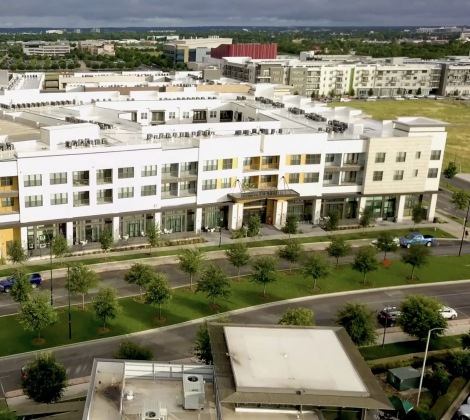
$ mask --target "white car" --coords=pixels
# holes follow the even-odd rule
[[[445,306],[443,306],[440,311],[443,318],[445,319],[449,319],[453,320],[453,319],[457,318],[457,312],[453,309],[449,307]]]
[[[393,99],[397,101],[404,101],[405,99],[403,97],[399,96],[395,96]]]
[[[416,97],[414,98],[424,98],[424,95],[420,94],[418,94],[414,96]]]
[[[429,99],[436,99],[436,96],[431,94],[432,95],[427,95],[426,98]]]
[[[459,420],[470,420],[470,396],[468,399],[467,397],[466,403],[462,404],[459,408],[456,413],[456,418]]]
[[[393,239],[393,243],[394,243],[398,246],[400,242],[399,237],[394,237]],[[377,239],[373,239],[375,240],[372,240],[370,244],[373,246],[377,246],[377,241],[378,243]]]
[[[340,102],[349,102],[352,100],[349,98],[340,98]]]

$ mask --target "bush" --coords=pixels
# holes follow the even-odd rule
[[[449,352],[446,362],[446,366],[450,373],[454,376],[459,376],[468,379],[470,378],[470,353],[463,351],[458,351],[454,352]]]
[[[147,346],[142,346],[132,341],[124,341],[120,343],[118,350],[114,355],[114,359],[139,360],[153,360],[154,358],[153,353],[150,348],[146,347]]]
[[[438,398],[433,406],[430,411],[437,419],[441,419],[444,414],[448,409],[452,403],[457,397],[466,384],[467,382],[465,378],[459,377],[452,381],[446,393]]]
[[[425,381],[425,386],[432,394],[434,398],[439,397],[445,393],[448,388],[450,384],[451,376],[449,372],[444,368],[438,368],[433,370],[432,374],[426,376]]]

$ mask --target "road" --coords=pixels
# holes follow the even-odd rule
[[[128,270],[112,270],[100,273],[101,285],[110,286],[116,289],[120,297],[133,296],[139,294],[139,288],[128,284],[122,279]],[[176,288],[188,285],[188,277],[179,270],[176,264],[158,265],[158,270],[164,273],[168,276],[171,287]],[[65,281],[65,277],[53,277],[53,284],[54,306],[59,307],[68,305],[68,294],[64,287]],[[432,248],[433,255],[457,255],[458,253],[460,242],[456,240],[438,240],[438,245]],[[7,293],[0,293],[0,316],[10,315],[18,312],[18,306]],[[220,266],[227,272],[229,276],[236,276],[236,271],[229,263],[226,259],[216,259],[211,261]],[[49,277],[45,277],[40,289],[49,291],[50,285]],[[465,241],[462,251],[463,254],[470,254],[470,242]],[[279,267],[282,271],[288,269],[288,264],[283,260],[279,259]],[[81,297],[71,297],[72,304],[81,304]],[[354,257],[351,256],[341,259],[341,263],[345,263],[352,262]],[[94,289],[90,294],[86,296],[86,302],[90,301],[96,292]],[[250,268],[246,267],[241,269],[241,274],[250,274]],[[389,254],[388,258],[393,259],[399,258],[399,254]]]
[[[407,294],[418,293],[435,297],[458,311],[459,318],[470,318],[470,284],[466,282],[461,284],[438,284],[420,287],[382,291],[369,291],[342,296],[323,296],[313,297],[301,303],[281,303],[275,306],[253,310],[246,311],[230,317],[230,322],[243,323],[276,324],[285,309],[300,306],[309,307],[314,311],[317,325],[333,325],[336,311],[347,301],[359,301],[368,305],[374,310],[378,310],[388,305],[397,306]],[[191,355],[190,351],[199,323],[189,325],[168,327],[163,329],[144,332],[136,335],[135,340],[152,348],[157,359],[162,362],[187,358]],[[69,379],[90,375],[94,358],[110,358],[116,350],[121,338],[112,338],[102,341],[83,343],[58,349],[54,352],[56,356],[67,368]],[[0,359],[0,377],[5,393],[19,388],[20,374],[20,368],[33,357],[29,355],[17,355]]]

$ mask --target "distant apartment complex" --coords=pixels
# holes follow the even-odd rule
[[[217,36],[212,36],[207,38],[195,38],[172,41],[164,44],[163,47],[163,52],[175,63],[201,62],[203,61],[203,57],[210,56],[211,49],[218,47],[223,44],[232,44],[232,39],[228,38],[221,38]]]
[[[71,48],[69,42],[67,41],[48,42],[42,41],[29,41],[23,43],[23,52],[25,55],[32,56],[38,55],[41,56],[63,56],[70,53]]]

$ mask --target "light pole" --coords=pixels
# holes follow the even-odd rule
[[[384,348],[385,342],[386,332],[388,324],[388,319],[386,315],[384,322],[383,338],[382,343],[382,348]]]
[[[67,279],[68,299],[68,322],[69,336],[69,340],[73,339],[72,338],[72,330],[71,311],[71,299],[70,290],[69,271],[70,266],[71,265],[67,264]]]
[[[438,327],[429,330],[426,345],[425,354],[424,356],[423,365],[421,373],[419,386],[416,406],[418,407],[419,406],[420,398],[421,391],[424,377],[425,368],[427,356],[429,345],[431,334],[432,331],[439,330],[446,330],[446,328]]]
[[[52,251],[53,237],[51,234],[49,237],[50,262],[50,303],[52,307],[53,305],[53,272]]]
[[[223,218],[220,218],[219,229],[219,248],[221,247],[222,241],[222,230],[223,222]]]
[[[458,255],[461,256],[461,254],[463,243],[465,237],[466,227],[466,222],[467,224],[470,208],[470,197],[466,200],[468,200],[468,204],[467,208],[466,217],[464,218],[462,235],[460,244],[459,253]]]

